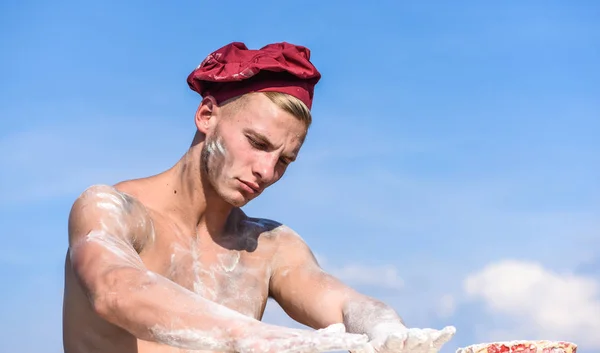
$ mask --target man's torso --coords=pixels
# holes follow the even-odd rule
[[[277,242],[277,234],[283,227],[271,221],[248,218],[239,210],[235,211],[235,221],[224,234],[213,237],[207,234],[190,234],[180,230],[178,226],[161,215],[149,209],[149,213],[154,229],[154,236],[144,245],[139,254],[147,269],[165,277],[199,295],[250,317],[260,320],[263,314],[269,294],[269,280],[271,273],[271,261]],[[97,316],[92,309],[90,302],[76,280],[67,256],[65,271],[64,321],[63,336],[67,353],[92,352],[121,352],[152,353],[182,352],[178,349],[136,339],[126,331],[107,322]]]

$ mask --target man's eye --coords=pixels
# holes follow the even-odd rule
[[[284,165],[287,166],[290,164],[290,161],[283,159],[278,160]]]
[[[248,137],[248,139],[251,145],[256,148],[263,149],[267,146],[265,144],[258,141],[250,137]]]

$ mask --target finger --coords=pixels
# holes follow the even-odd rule
[[[437,349],[436,350],[431,352],[436,352],[440,350],[443,345],[447,343],[450,339],[452,339],[456,332],[456,328],[453,326],[448,326],[439,331],[439,336],[432,343],[433,348]]]
[[[384,343],[382,348],[384,352],[399,352],[404,349],[407,343],[408,336],[406,330],[405,332],[397,333],[388,336]]]
[[[443,333],[444,332],[440,330],[428,329],[424,329],[424,332],[428,335],[429,339],[427,347],[425,347],[424,351],[428,353],[437,353],[439,350],[439,346],[436,346],[436,341],[437,343],[440,339],[440,338]]]
[[[427,345],[428,349],[424,350],[424,352],[431,353],[436,353],[440,351],[441,347],[449,341],[454,336],[456,332],[456,328],[452,326],[448,326],[441,329],[443,330],[424,329],[428,337]]]
[[[431,342],[430,335],[426,331],[418,329],[410,329],[406,341],[405,348],[406,352],[425,353],[428,351],[431,346]]]

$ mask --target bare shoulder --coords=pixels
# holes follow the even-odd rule
[[[136,250],[140,250],[153,234],[152,223],[149,213],[141,202],[134,197],[113,186],[101,184],[96,184],[85,189],[74,202],[69,217],[69,234],[70,238],[81,236],[95,230],[99,230],[131,241]]]
[[[284,224],[271,219],[250,217],[246,216],[242,219],[242,223],[246,229],[254,232],[262,238],[272,243],[301,242],[303,241],[299,234],[295,232],[292,228]]]
[[[279,222],[270,219],[260,218],[246,217],[244,221],[247,225],[255,228],[257,234],[260,234],[260,240],[270,245],[269,247],[273,253],[273,257],[274,265],[290,264],[295,262],[316,261],[311,250],[306,242],[301,235],[289,226]]]

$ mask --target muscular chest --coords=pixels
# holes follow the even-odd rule
[[[216,302],[244,314],[258,319],[262,316],[268,295],[268,267],[260,256],[241,250],[232,250],[191,241],[175,241],[161,246],[162,250],[153,252],[152,256],[148,255],[149,261],[154,264],[154,271],[209,300]]]

